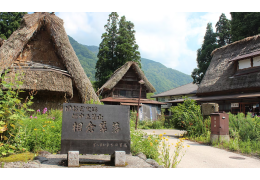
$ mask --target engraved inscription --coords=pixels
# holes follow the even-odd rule
[[[113,122],[113,129],[112,133],[118,133],[121,128],[119,127],[119,123],[117,122]]]
[[[96,114],[92,114],[92,119],[94,120],[98,119],[97,118]]]
[[[118,146],[122,148],[122,147],[126,147],[124,148],[128,147],[127,144],[128,143],[114,143],[116,144],[110,143],[93,143],[93,147],[109,147]]]
[[[90,114],[87,114],[86,120],[87,119],[91,119]]]
[[[100,114],[99,113],[98,118],[99,120],[103,120],[103,116]]]
[[[102,121],[99,125],[100,127],[100,131],[104,133],[105,132],[107,131],[106,122],[107,121]]]
[[[81,106],[80,109],[81,112],[84,112],[84,106]]]
[[[82,131],[83,123],[82,122],[78,124],[75,122],[74,122],[73,126],[73,130],[74,132],[78,131]]]
[[[78,117],[79,116],[75,113],[73,113],[72,117],[73,119],[77,119]]]
[[[98,108],[96,107],[92,107],[86,106],[88,107],[83,106],[79,106],[73,105],[75,106],[67,105],[69,106],[65,106],[65,111],[71,111],[71,110],[75,112],[80,112],[78,111],[83,112],[84,112],[84,108],[85,109],[90,112],[98,112]]]
[[[96,127],[96,125],[94,125],[90,120],[90,122],[87,127],[87,132],[94,132],[94,127]]]
[[[70,104],[69,106],[65,106],[65,111],[69,111],[73,108],[72,107]]]
[[[79,111],[78,110],[78,106],[73,106],[74,113],[75,112]]]

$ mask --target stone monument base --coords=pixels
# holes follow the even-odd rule
[[[68,168],[69,167],[79,167],[79,151],[69,151],[67,155]]]
[[[227,141],[225,142],[229,142],[230,138],[229,135],[221,135],[211,134],[211,135],[210,139],[211,143],[222,142]]]
[[[125,151],[114,151],[116,152],[112,154],[111,157],[111,162],[117,167],[125,167],[126,165],[126,155]]]

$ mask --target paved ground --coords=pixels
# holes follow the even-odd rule
[[[186,153],[183,157],[180,163],[177,167],[180,168],[260,168],[260,159],[252,157],[245,156],[225,150],[209,146],[186,140],[184,140],[185,150],[186,148]],[[184,131],[174,130],[142,130],[148,134],[162,134],[165,132],[167,134],[163,136],[169,136],[169,142],[175,144],[178,140],[177,136],[184,133]],[[191,147],[187,147],[188,144]],[[175,149],[170,150],[173,152],[174,150]]]
[[[127,154],[126,157],[126,166],[124,167],[116,167],[110,164],[110,155],[93,155],[87,154],[89,155],[80,155],[80,160],[79,158],[80,166],[79,168],[154,168],[154,166],[148,163],[144,160],[136,156],[134,156]],[[42,162],[38,160],[30,161],[25,163],[23,162],[16,162],[4,163],[4,168],[68,168],[66,163],[67,155],[65,154],[52,154],[45,156],[47,157],[42,159],[45,160],[46,158],[46,161],[42,161]]]

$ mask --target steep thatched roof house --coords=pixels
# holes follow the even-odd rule
[[[143,79],[144,83],[142,86],[141,97],[140,102],[142,107],[143,105],[144,112],[149,112],[150,113],[150,110],[154,109],[153,112],[157,111],[157,115],[161,113],[161,105],[166,103],[157,102],[146,98],[146,93],[152,93],[156,91],[155,89],[145,76],[143,72],[140,68],[136,62],[129,61],[119,68],[112,74],[110,78],[97,92],[97,94],[102,95],[103,99],[99,100],[105,104],[120,105],[130,105],[131,109],[133,110],[137,109],[138,104],[138,100],[140,92],[140,86],[139,81]],[[143,116],[150,118],[150,114],[148,116],[148,113]]]
[[[27,92],[23,96],[27,96],[29,91],[36,90],[37,94],[35,95],[33,108],[44,108],[44,107],[57,109],[62,107],[62,103],[67,99],[67,101],[72,102],[83,103],[91,99],[99,101],[90,82],[83,69],[70,43],[64,28],[63,25],[63,20],[53,14],[47,13],[36,13],[25,15],[21,22],[20,28],[14,32],[9,38],[0,48],[0,73],[3,73],[7,69],[11,69],[10,75],[17,73],[24,72],[24,76],[20,76],[24,82],[21,88]]]
[[[219,103],[219,111],[231,111],[232,113],[243,112],[251,112],[259,115],[260,89],[260,35],[255,36],[249,37],[217,49],[212,52],[212,58],[211,62],[203,79],[197,91],[198,101],[216,102]]]

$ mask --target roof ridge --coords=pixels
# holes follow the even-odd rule
[[[163,92],[161,93],[160,94],[170,91],[174,89],[180,88],[181,87],[192,83],[193,85],[192,81],[191,83],[185,84],[171,89]],[[159,95],[158,93],[157,95]],[[156,96],[156,95],[155,94],[155,96]]]
[[[213,56],[213,54],[217,51],[221,49],[223,49],[227,47],[232,46],[232,45],[240,43],[244,41],[249,41],[255,38],[256,38],[260,37],[260,34],[256,35],[248,37],[245,38],[234,42],[221,47],[217,48],[212,51],[211,56]]]

